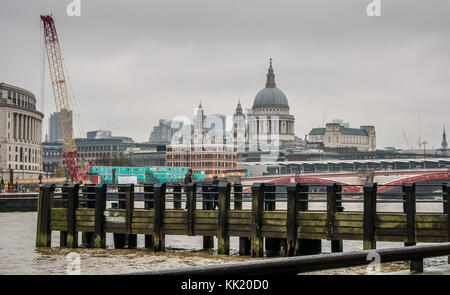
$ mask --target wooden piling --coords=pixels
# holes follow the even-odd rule
[[[193,236],[195,235],[194,228],[195,215],[196,205],[196,190],[197,188],[196,183],[190,183],[186,185],[187,203],[188,226],[188,236]]]
[[[95,212],[94,223],[93,248],[106,248],[106,234],[104,224],[105,226],[105,218],[104,213],[106,209],[106,200],[107,184],[98,184],[94,186],[95,192]]]
[[[407,242],[405,242],[405,246],[416,246],[415,228],[416,223],[415,219],[416,211],[416,187],[414,183],[403,184],[402,189],[404,193],[404,213],[406,213],[406,224],[407,238]],[[417,272],[423,272],[423,259],[419,258],[418,259],[410,260],[410,270]]]
[[[286,256],[292,256],[296,254],[296,244],[297,240],[298,224],[297,220],[299,199],[300,185],[299,183],[288,183],[287,186],[287,242],[286,240],[287,247],[286,252]]]
[[[262,214],[264,207],[264,183],[254,183],[251,188],[252,190],[252,214],[251,237],[251,257],[264,257],[263,239],[261,235],[262,218]]]
[[[275,211],[276,209],[276,188],[275,184],[265,184],[264,189],[264,211],[270,212],[271,211]],[[277,238],[265,238],[265,249],[267,256],[271,257],[272,256],[278,256],[280,253],[281,239]]]
[[[213,200],[213,196],[211,193],[213,190],[211,186],[211,183],[204,182],[201,184],[202,198],[202,209],[205,210],[214,210]],[[206,250],[210,250],[214,248],[214,237],[212,236],[203,236],[203,249]]]
[[[50,215],[50,211],[52,204],[54,194],[55,186],[54,184],[43,184],[40,188],[38,203],[37,231],[36,242],[36,247],[50,247],[51,245]]]
[[[153,209],[155,205],[154,196],[154,185],[152,184],[145,184],[144,187],[144,209],[148,210]],[[153,236],[151,235],[146,234],[145,236],[144,234],[144,240],[145,248],[152,249],[154,249]]]
[[[234,210],[242,210],[242,193],[243,187],[241,183],[236,183],[236,181],[233,185],[234,199]],[[250,238],[246,237],[239,237],[239,255],[243,256],[248,255],[250,255],[251,243],[251,242]]]
[[[407,242],[405,242],[405,246],[412,246],[416,244],[415,237],[415,225],[416,203],[416,190],[415,183],[403,184],[402,189],[404,194],[403,199],[404,197],[404,212],[406,215],[406,222]]]
[[[93,209],[95,208],[96,204],[95,199],[96,201],[95,190],[95,185],[93,184],[86,184],[88,185],[84,185],[83,189],[82,189],[84,194],[86,195],[86,208]],[[90,248],[94,247],[94,233],[92,232],[82,232],[82,242],[84,246]]]
[[[218,243],[217,250],[218,254],[224,254],[229,255],[230,249],[230,238],[228,234],[228,212],[230,209],[230,198],[231,184],[227,182],[220,182],[218,188],[219,192],[218,199],[218,208],[219,212],[218,217],[218,226],[219,224],[217,235]]]
[[[297,254],[300,255],[311,255],[320,254],[322,251],[322,241],[317,239],[298,239]],[[309,207],[308,204],[309,194],[308,196],[309,189],[309,185],[300,183],[299,202],[298,207],[301,212],[308,211]]]
[[[370,184],[365,184],[363,188],[364,196],[363,195],[364,200],[363,231],[363,249],[365,250],[376,249],[375,230],[376,205],[377,183],[372,183]]]
[[[118,197],[119,195],[118,209],[125,209],[125,230],[126,234],[114,234],[114,240],[115,248],[130,248],[128,249],[136,248],[137,240],[137,234],[131,234],[132,218],[133,213],[134,209],[134,187],[133,183],[128,185],[118,185]]]
[[[339,212],[342,207],[340,206],[341,202],[340,203],[341,197],[340,193],[341,191],[341,186],[335,183],[331,184],[328,184],[326,190],[327,188],[327,222],[328,234],[327,238],[331,241],[331,252],[343,252],[343,244],[342,240],[334,240],[334,230],[335,216],[337,212]],[[339,201],[339,205],[338,204]]]
[[[154,204],[155,212],[154,223],[153,244],[153,248],[155,252],[165,251],[165,236],[163,232],[163,221],[165,206],[166,183],[156,184],[154,188]]]
[[[79,206],[79,184],[69,184],[65,187],[67,190],[67,248],[78,248],[78,233],[76,230],[76,217],[75,213]]]

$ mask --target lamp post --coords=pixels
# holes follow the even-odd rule
[[[426,157],[426,146],[427,142],[425,141],[423,141],[422,144],[424,147],[424,169],[426,169],[426,159],[425,161]]]

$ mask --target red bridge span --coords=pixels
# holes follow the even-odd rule
[[[450,169],[446,168],[438,168],[436,169],[394,170],[368,171],[342,172],[330,173],[316,173],[296,174],[274,175],[257,176],[249,177],[242,182],[245,186],[260,182],[275,184],[283,184],[299,182],[309,183],[326,184],[333,182],[341,185],[343,190],[349,192],[360,192],[364,184],[373,182],[379,184],[378,193],[390,189],[392,185],[400,185],[415,182],[425,182],[442,180],[442,183],[450,181]]]

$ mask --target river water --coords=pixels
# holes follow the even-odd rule
[[[248,257],[243,257],[238,255],[239,240],[233,236],[230,240],[231,255],[219,255],[215,253],[202,250],[202,237],[166,236],[166,252],[156,253],[143,249],[144,243],[143,236],[138,234],[138,249],[133,250],[113,249],[113,241],[112,234],[107,234],[107,249],[93,249],[81,248],[75,249],[59,248],[59,232],[53,232],[52,241],[52,248],[35,248],[37,212],[15,212],[11,213],[0,213],[0,274],[65,274],[70,263],[68,254],[75,252],[80,256],[80,274],[114,274],[204,265],[255,260]],[[316,272],[308,274],[366,274],[366,267],[353,267],[349,268]],[[407,262],[381,264],[381,272],[386,273],[410,269]],[[430,204],[426,205],[418,204],[417,212],[442,212],[442,204]],[[362,241],[344,241],[344,252],[362,250]],[[425,259],[425,267],[443,265],[447,263],[447,257]],[[378,211],[400,211],[400,204],[379,204]],[[377,242],[377,248],[403,247],[403,243],[383,242]],[[350,205],[346,202],[345,211],[361,210],[362,204]],[[322,249],[324,253],[330,253],[330,241],[322,241]],[[310,209],[323,209],[324,204],[312,203]],[[277,209],[283,209],[282,203]]]

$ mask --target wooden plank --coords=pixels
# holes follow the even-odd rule
[[[146,218],[142,217],[136,217],[138,218],[133,218],[132,223],[149,223],[153,224],[154,222],[154,217],[150,217]]]
[[[252,215],[251,238],[251,255],[253,258],[260,257],[264,257],[263,239],[261,235],[262,217],[264,207],[264,183],[253,183],[252,188],[251,186],[252,192]]]
[[[218,220],[217,219],[207,218],[199,218],[195,220],[195,223],[198,224],[211,224],[216,225],[217,228],[218,224]]]
[[[133,213],[133,219],[138,218],[154,218],[155,214],[155,209],[143,210],[145,209],[135,209]]]
[[[244,231],[232,230],[234,231],[229,230],[229,236],[236,237],[246,237],[250,238],[250,235],[248,231]]]
[[[188,228],[187,224],[164,224],[163,229],[165,230],[172,229],[176,229],[176,230],[180,229],[184,230],[188,230]]]
[[[402,222],[406,223],[406,214],[402,213],[377,213],[375,217],[375,222]]]
[[[62,226],[60,225],[51,225],[50,223],[50,227],[49,225],[51,231],[60,231],[64,232],[67,231],[67,225]]]
[[[75,227],[75,230],[78,232],[86,232],[93,233],[95,229],[94,226],[89,227],[85,226],[81,226],[77,224]]]
[[[212,218],[217,219],[218,217],[218,211],[200,210],[196,210],[194,213],[195,218]]]
[[[217,229],[211,230],[204,230],[196,228],[195,231],[195,235],[198,236],[207,236],[212,237],[217,235]]]
[[[231,210],[228,214],[229,219],[251,219],[252,215],[251,211],[242,211]]]
[[[76,209],[75,212],[75,216],[95,216],[95,209],[89,208],[82,208],[80,209]]]
[[[416,222],[416,229],[419,230],[426,229],[443,230],[447,230],[447,226],[448,226],[446,222]]]
[[[314,227],[300,226],[299,228],[298,226],[297,234],[302,233],[321,233],[326,234],[327,232],[327,227],[322,227],[324,226],[318,227]]]
[[[435,236],[416,236],[416,240],[417,242],[432,243],[440,243],[447,242],[447,237]]]
[[[420,230],[416,230],[416,236],[439,236],[443,238],[446,238],[447,234],[447,231],[445,230],[426,229],[422,229]]]
[[[299,221],[298,219],[298,226],[327,226],[327,224],[326,219],[322,220],[304,220],[300,219]]]
[[[135,234],[141,234],[150,235],[152,234],[154,229],[152,228],[135,228],[132,224],[132,232],[130,233]]]
[[[447,222],[447,214],[439,214],[441,213],[435,214],[426,214],[420,213],[415,216],[416,222],[422,223],[433,222]]]
[[[217,225],[213,224],[199,224],[195,223],[194,227],[196,228],[194,229],[203,230],[212,230],[217,231]]]
[[[126,227],[125,228],[125,223],[119,223],[115,222],[105,221],[105,229],[107,232],[109,228],[121,228],[125,229]]]
[[[188,220],[187,224],[188,228],[188,235],[192,237],[195,233],[194,232],[194,224],[196,209],[196,192],[197,188],[196,183],[189,183],[186,188],[187,190],[187,216]]]
[[[121,209],[107,209],[105,212],[105,216],[116,217],[126,217],[126,213],[125,210]],[[79,209],[82,210],[90,210],[88,209]]]
[[[95,222],[91,221],[79,221],[75,224],[78,226],[83,227],[93,227],[95,226]]]
[[[286,226],[278,226],[264,225],[264,223],[261,227],[261,230],[266,232],[268,231],[283,232],[287,232]]]
[[[298,238],[301,239],[317,239],[315,240],[327,239],[327,233],[322,234],[318,233],[307,233],[301,232],[303,233],[299,233]]]
[[[228,227],[229,231],[244,231],[249,233],[251,229],[251,225],[250,224],[248,225],[229,224]],[[251,235],[249,234],[248,234],[249,236]]]
[[[172,210],[168,209],[164,211],[163,217],[170,218],[187,218],[187,211],[181,210]]]
[[[339,228],[335,228],[335,233],[340,234],[348,234],[363,235],[363,228],[359,228],[343,227],[337,227]]]
[[[297,215],[299,211],[299,201],[300,183],[294,184],[287,184],[287,218],[286,224],[287,228],[287,236],[286,247],[287,245],[286,254],[288,256],[294,256],[295,252],[297,238],[298,224],[297,219]]]
[[[166,224],[187,224],[188,219],[186,218],[188,217],[182,218],[170,218],[164,217],[163,219],[163,223]]]
[[[346,212],[338,212],[336,213],[335,214],[335,220],[338,221],[350,221],[363,222],[363,215],[362,213]]]
[[[346,221],[338,220],[337,222],[336,220],[334,226],[337,227],[348,227],[359,228],[363,228],[364,224],[364,222],[356,221]]]
[[[297,220],[326,220],[327,218],[327,216],[325,212],[313,212],[309,211],[305,212],[301,211],[297,213]]]
[[[407,240],[406,235],[404,236],[398,236],[392,235],[394,236],[388,235],[382,235],[376,234],[375,237],[377,241],[390,242],[406,242]]]
[[[153,231],[154,227],[153,223],[149,224],[151,223],[132,223],[132,229],[136,229],[140,228],[145,229],[152,229]]]
[[[269,211],[271,212],[264,211],[266,212],[262,212],[262,219],[277,219],[286,220],[287,218],[287,212],[285,211]]]
[[[50,226],[62,226],[67,227],[67,222],[65,221],[57,221],[51,220],[50,222]]]
[[[376,228],[389,229],[402,229],[406,230],[407,226],[408,225],[404,222],[375,222],[375,226]]]
[[[229,217],[228,222],[229,225],[235,224],[240,225],[250,225],[251,223],[251,219],[230,219]]]
[[[263,219],[262,221],[262,225],[270,225],[281,226],[285,226],[287,225],[287,221],[286,220],[274,219]]]

